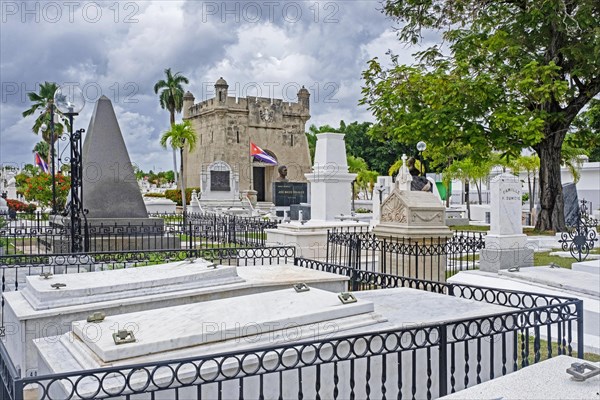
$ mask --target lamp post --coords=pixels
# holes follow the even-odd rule
[[[71,169],[70,174],[71,178],[70,199],[68,210],[70,215],[71,235],[71,253],[77,253],[88,250],[88,242],[83,238],[87,239],[87,224],[82,227],[82,219],[86,220],[83,204],[83,190],[82,137],[84,129],[80,129],[74,132],[73,129],[74,117],[79,114],[85,105],[85,101],[81,89],[75,85],[66,85],[58,88],[54,95],[54,103],[60,112],[68,118],[69,122],[70,160]],[[82,228],[84,229],[84,234],[82,234]]]
[[[54,109],[54,101],[50,100],[49,104],[50,108],[50,152],[51,168],[52,196],[52,215],[56,215],[56,199],[55,164],[55,141],[54,136],[55,132]],[[45,123],[41,125],[41,129],[44,133],[47,129],[47,125]]]
[[[423,162],[422,153],[426,148],[426,143],[422,141],[419,141],[416,146],[418,151],[419,151],[420,167],[421,167],[420,170],[421,175],[423,175]]]

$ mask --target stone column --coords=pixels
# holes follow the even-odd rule
[[[351,184],[357,175],[348,173],[344,135],[336,133],[322,133],[317,136],[313,173],[304,174],[311,185],[311,221],[335,221],[335,217],[341,215],[347,215],[351,213],[351,199],[352,193]]]
[[[505,269],[513,267],[525,267],[533,265],[533,249],[527,247],[527,237],[522,230],[522,207],[521,184],[517,176],[510,174],[504,173],[492,178],[490,192],[491,198],[490,207],[491,229],[485,240],[485,247],[480,254],[480,270],[487,272],[496,272],[500,269]]]

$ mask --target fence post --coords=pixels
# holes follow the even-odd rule
[[[13,381],[14,400],[23,400],[23,383],[21,379],[20,378]],[[10,381],[6,383],[10,385]]]
[[[439,397],[447,396],[447,362],[448,364],[447,355],[447,324],[439,325],[439,358],[438,362],[439,388]]]
[[[415,275],[413,278],[411,275],[411,278],[419,279],[419,244],[417,240],[415,243]]]
[[[583,314],[583,300],[578,300],[576,304],[577,322],[577,358],[583,359],[584,355],[584,337]]]

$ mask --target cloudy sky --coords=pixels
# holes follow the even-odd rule
[[[113,101],[119,122],[133,162],[143,169],[163,170],[172,168],[171,154],[158,145],[159,136],[168,126],[168,112],[160,108],[152,85],[164,75],[163,70],[168,67],[181,72],[190,79],[189,89],[199,101],[214,96],[213,84],[221,75],[228,81],[231,96],[259,95],[295,101],[298,88],[304,84],[311,93],[311,123],[337,125],[340,121],[371,120],[369,113],[357,104],[360,97],[361,73],[368,60],[376,56],[386,58],[385,53],[390,49],[409,62],[411,53],[396,40],[392,21],[381,14],[379,0],[309,1],[113,1],[103,2],[81,1],[2,1],[0,33],[0,78],[2,85],[0,121],[0,163],[26,163],[32,160],[32,147],[40,138],[31,132],[34,117],[23,119],[20,113],[29,107],[26,92],[37,91],[38,82],[53,81],[58,83],[75,82],[80,85],[89,103],[76,121],[76,128],[87,128],[95,99],[104,94]]]

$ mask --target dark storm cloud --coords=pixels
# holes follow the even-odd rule
[[[19,114],[30,106],[25,93],[37,90],[37,82],[79,82],[90,102],[78,118],[77,126],[87,128],[95,100],[104,93],[112,100],[132,159],[145,169],[171,169],[171,154],[158,146],[158,137],[168,126],[168,113],[160,107],[152,85],[164,76],[163,70],[168,67],[189,77],[191,90],[199,101],[212,95],[214,81],[222,75],[229,82],[232,95],[243,96],[260,94],[293,101],[300,84],[311,90],[311,123],[337,125],[341,119],[348,121],[371,118],[365,109],[356,106],[360,96],[361,74],[367,60],[375,56],[383,57],[390,47],[409,61],[408,52],[399,45],[391,28],[394,24],[378,11],[379,1],[361,1],[212,1],[104,2],[76,1],[77,6],[67,6],[70,2],[27,2],[28,10],[23,10],[23,2],[3,1],[0,28],[0,79],[2,83],[0,126],[0,162],[31,162],[31,147],[40,139],[30,131],[34,118],[23,119]],[[60,14],[49,3],[58,4]]]

